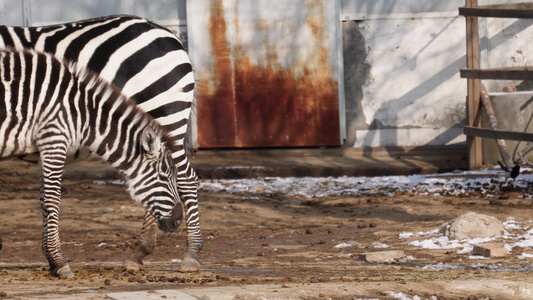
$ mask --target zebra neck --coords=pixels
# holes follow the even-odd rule
[[[97,86],[94,90],[89,89],[87,93],[87,102],[88,116],[85,128],[87,132],[84,136],[86,137],[84,143],[91,151],[117,169],[124,175],[128,177],[135,173],[135,170],[142,160],[142,152],[139,141],[142,130],[148,125],[150,120],[145,117],[144,113],[139,110],[132,100],[128,100],[114,89],[106,86],[103,87]]]

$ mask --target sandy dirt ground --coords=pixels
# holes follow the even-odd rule
[[[40,248],[42,220],[38,198],[38,179],[31,176],[3,176],[0,180],[0,232],[3,238],[3,248],[0,253],[0,298],[57,298],[102,299],[114,292],[145,291],[161,299],[168,296],[157,296],[161,291],[176,290],[205,299],[396,299],[403,295],[409,299],[524,299],[533,296],[531,259],[520,259],[516,254],[523,250],[518,247],[508,257],[479,260],[451,249],[422,249],[408,244],[414,240],[398,238],[401,232],[427,232],[456,217],[470,211],[491,215],[503,220],[511,216],[517,221],[530,224],[533,201],[517,198],[528,190],[512,192],[490,200],[474,194],[460,197],[432,197],[398,193],[393,196],[376,195],[356,197],[337,197],[314,199],[302,199],[269,193],[248,195],[200,191],[200,208],[204,247],[199,258],[203,266],[200,272],[191,274],[178,273],[179,261],[186,247],[184,226],[174,233],[160,233],[155,253],[146,258],[144,270],[131,273],[124,271],[121,266],[124,259],[130,254],[140,232],[144,209],[130,200],[123,185],[108,183],[101,185],[92,180],[65,180],[60,225],[62,249],[75,274],[75,279],[61,280],[48,275],[48,266]],[[359,260],[359,254],[384,250],[402,250],[406,254],[403,258],[389,262],[368,262]],[[459,267],[441,269],[424,267],[446,263]],[[499,271],[486,267],[471,267],[476,263],[503,267]],[[388,249],[381,249],[376,242],[388,245]],[[340,244],[352,245],[347,247],[335,247]]]

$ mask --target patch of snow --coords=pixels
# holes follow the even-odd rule
[[[384,294],[399,300],[420,300],[424,299],[416,295],[411,297],[401,292],[395,293],[397,292],[389,291],[385,291]],[[433,296],[428,299],[432,300],[436,300],[439,299],[435,296]]]
[[[490,197],[489,193],[499,192],[499,186],[507,181],[502,170],[480,170],[478,171],[468,171],[457,173],[448,173],[428,175],[395,176],[361,177],[346,176],[338,177],[297,177],[273,177],[242,179],[200,180],[200,188],[206,191],[218,192],[223,191],[236,194],[243,193],[277,193],[292,196],[301,196],[307,198],[317,198],[335,196],[354,196],[380,194],[392,195],[396,192],[406,192],[419,195],[430,195],[434,196],[445,195],[463,195],[470,192],[479,192]],[[522,173],[513,184],[518,188],[526,188],[533,179],[533,174]],[[532,196],[523,196],[531,200]]]
[[[533,258],[533,254],[525,253],[522,254],[517,256],[519,259],[528,259]]]
[[[483,256],[477,255],[470,255],[468,258],[472,260],[487,260],[491,258]]]
[[[509,268],[496,265],[489,265],[482,263],[475,263],[471,265],[471,268],[478,269],[485,269],[493,271],[504,272],[529,272],[533,271],[533,267],[529,266],[527,266],[516,268]]]
[[[375,248],[389,248],[390,246],[386,244],[376,241],[377,242],[373,242],[372,245]]]
[[[435,269],[439,270],[456,269],[464,269],[464,267],[463,266],[440,263],[436,263],[438,264],[425,265],[422,269]]]
[[[456,252],[460,253],[469,253],[473,250],[473,246],[477,244],[482,244],[494,240],[499,237],[487,238],[481,238],[458,240],[451,240],[447,237],[439,233],[438,229],[427,232],[423,232],[409,235],[412,236],[429,236],[429,239],[420,240],[416,240],[409,243],[409,245],[417,247],[424,249],[447,249],[462,248]],[[403,236],[407,236],[407,234],[403,232]]]
[[[116,185],[124,185],[126,184],[125,180],[121,179],[116,179],[118,180],[109,180],[110,183]]]
[[[399,238],[402,239],[406,239],[412,236],[414,236],[414,233],[408,232],[403,232],[399,234]]]
[[[231,166],[227,167],[218,167],[215,169],[265,169],[265,167],[261,166]]]
[[[333,247],[334,249],[338,249],[352,247],[353,245],[354,244],[346,243],[341,243],[339,244],[338,244]]]

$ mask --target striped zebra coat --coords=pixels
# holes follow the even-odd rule
[[[76,68],[75,64],[65,65],[49,54],[42,54],[32,51],[18,51],[0,50],[0,95],[4,96],[0,101],[0,158],[39,152],[41,163],[41,205],[43,212],[43,233],[42,250],[49,261],[51,275],[72,277],[73,273],[61,254],[58,225],[61,190],[61,177],[65,161],[68,155],[82,148],[86,148],[112,165],[124,175],[129,193],[135,201],[142,203],[156,220],[162,230],[173,231],[178,227],[182,211],[176,184],[176,172],[172,157],[174,144],[162,128],[147,114],[138,108],[135,102],[123,96],[117,88],[100,79],[95,73]]]
[[[178,191],[185,208],[187,231],[187,251],[180,267],[180,271],[197,271],[200,265],[196,257],[203,246],[200,229],[197,194],[197,177],[188,160],[183,146],[192,102],[194,97],[194,78],[189,58],[182,45],[175,35],[167,29],[145,19],[133,16],[117,15],[63,24],[40,27],[12,27],[0,26],[0,47],[9,47],[20,50],[29,49],[51,53],[59,59],[77,62],[76,66],[88,68],[97,73],[104,79],[120,88],[123,94],[135,100],[140,108],[149,114],[160,124],[164,126],[176,146],[172,156],[176,164]],[[131,258],[135,264],[141,264],[144,257],[153,251],[156,241],[157,226],[151,215],[147,212],[144,219],[142,232],[137,246]]]

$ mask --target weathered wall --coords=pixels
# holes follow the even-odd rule
[[[338,94],[339,101],[340,136],[346,138],[343,144],[347,147],[410,146],[462,144],[465,139],[462,130],[465,114],[466,80],[459,77],[459,69],[466,66],[465,33],[464,17],[458,16],[458,7],[464,5],[464,0],[441,1],[437,0],[416,1],[410,0],[335,0],[338,9],[336,19],[328,19],[330,23],[342,22],[342,32],[332,30],[325,36],[328,44],[337,39],[337,46],[343,45],[343,54],[328,58],[331,64],[339,63],[331,72],[340,80],[340,75],[335,74],[343,69],[344,82],[337,82],[343,91]],[[101,2],[86,0],[0,0],[0,23],[8,25],[38,25],[69,21],[117,13],[137,14],[160,22],[176,31],[184,43],[187,44],[187,20],[205,12],[186,11],[186,0],[117,0]],[[279,9],[279,5],[292,6],[305,2],[310,7],[323,0],[261,1],[234,1],[225,0],[229,20],[228,40],[240,40],[239,45],[228,48],[233,56],[253,48],[253,53],[247,63],[258,66],[263,70],[276,70],[287,65],[279,57],[291,57],[293,63],[304,57],[299,53],[319,52],[320,46],[303,50],[306,44],[296,44],[302,36],[300,32],[293,30],[283,31],[284,24],[263,18],[259,23],[253,21],[262,15],[288,15],[287,9]],[[481,67],[517,66],[532,64],[533,56],[529,37],[533,35],[533,21],[528,20],[480,18]],[[532,90],[533,83],[526,81],[483,81],[490,92]],[[207,36],[192,30],[190,36],[199,42],[190,56],[215,59],[210,51],[212,43]],[[509,0],[478,0],[480,5],[513,2]],[[235,74],[248,78],[250,74],[235,72],[227,74],[232,85]],[[189,22],[189,29],[201,30],[210,24],[201,22],[193,27]],[[301,15],[295,13],[287,19],[293,18],[295,24],[305,21]],[[257,58],[277,59],[281,63],[267,64]],[[274,44],[293,44],[283,50]],[[280,75],[294,77],[299,71],[295,69],[293,75],[286,72]],[[202,65],[196,65],[197,75],[202,73]],[[243,61],[227,60],[232,66]],[[266,47],[260,47],[265,38],[269,39]],[[243,87],[238,85],[228,92],[232,92]],[[199,86],[207,84],[200,79]],[[311,59],[307,63],[312,64],[316,62]],[[240,24],[234,19],[239,16]],[[188,0],[194,4],[198,0]],[[336,55],[334,51],[327,55]],[[266,29],[268,33],[260,33]]]
[[[230,0],[195,0],[187,2],[190,43],[190,54],[198,79],[197,140],[199,148],[236,147],[295,147],[340,145],[341,133],[339,114],[342,109],[339,105],[341,80],[340,49],[340,34],[336,2],[325,0],[258,0],[254,1]]]

